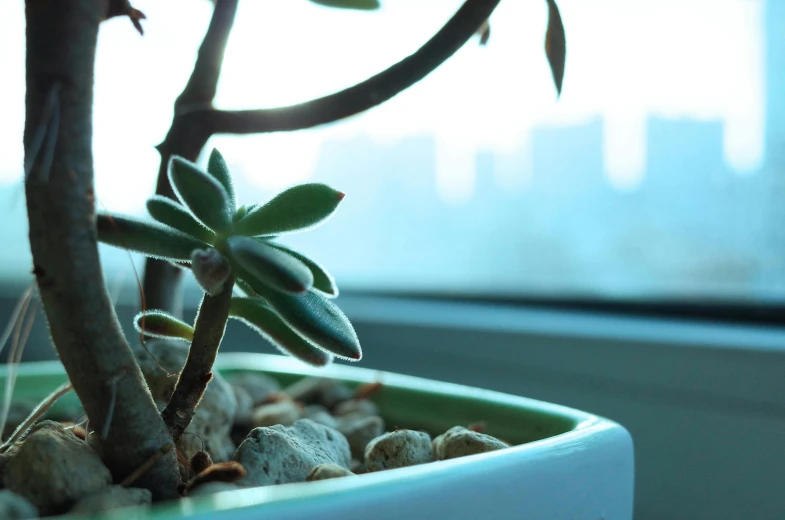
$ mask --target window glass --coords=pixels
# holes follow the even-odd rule
[[[491,38],[485,47],[473,39],[432,75],[384,105],[339,123],[304,131],[239,137],[217,136],[209,144],[220,148],[235,171],[241,203],[258,202],[299,181],[323,181],[348,194],[335,217],[323,226],[283,240],[322,261],[345,289],[384,290],[514,296],[715,299],[767,303],[785,299],[785,30],[785,2],[778,0],[559,0],[569,42],[563,94],[558,101],[542,46],[547,14],[545,2],[505,0],[491,19]],[[351,13],[323,8],[305,0],[241,2],[236,25],[229,43],[216,105],[229,110],[294,104],[350,86],[415,51],[461,6],[459,0],[384,0],[380,12]],[[154,146],[163,140],[171,120],[173,101],[186,82],[212,9],[211,2],[194,0],[134,1],[149,16],[141,38],[126,19],[111,19],[101,30],[96,70],[94,146],[98,203],[111,211],[143,215],[145,198],[153,192],[159,157]],[[0,277],[27,276],[30,264],[21,176],[24,105],[24,16],[22,2],[11,2],[0,20],[0,45],[4,75],[0,105],[0,198],[2,211]],[[128,255],[106,247],[102,254],[111,280],[133,277]]]

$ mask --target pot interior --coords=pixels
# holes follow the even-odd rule
[[[389,428],[403,428],[423,430],[435,436],[454,426],[485,423],[486,433],[516,445],[556,436],[595,422],[597,417],[571,409],[534,400],[457,385],[342,365],[337,365],[323,369],[316,369],[282,356],[260,354],[228,353],[220,356],[216,367],[221,374],[228,376],[245,372],[263,372],[273,377],[285,386],[309,375],[337,379],[354,388],[364,383],[380,381],[383,387],[370,398],[379,405],[382,416]],[[60,364],[56,362],[27,363],[20,367],[13,391],[14,399],[36,403],[66,380]],[[57,402],[48,415],[61,420],[78,421],[81,410],[74,392],[70,392]],[[0,368],[0,388],[5,388],[8,377],[6,366]]]

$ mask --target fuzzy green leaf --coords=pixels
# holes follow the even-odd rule
[[[240,278],[235,278],[235,286],[241,290],[244,293],[249,296],[256,296],[256,293],[249,284]]]
[[[204,243],[179,231],[156,223],[143,221],[130,217],[124,217],[105,214],[97,214],[97,225],[98,239],[102,242],[125,249],[142,253],[148,256],[169,260],[181,260],[190,261],[192,250],[204,247]]]
[[[184,270],[190,270],[192,266],[190,262],[189,261],[175,260],[167,260],[170,264],[179,269]]]
[[[313,275],[313,289],[318,290],[326,296],[334,298],[338,296],[339,291],[334,279],[323,267],[316,262],[302,254],[276,243],[272,243],[268,242],[269,245],[278,249],[290,255],[304,263],[311,271]]]
[[[247,213],[248,209],[246,205],[243,205],[238,208],[237,209],[233,217],[233,221],[235,222],[243,218]]]
[[[376,10],[380,8],[380,4],[379,0],[311,0],[313,3],[328,7],[337,8],[357,10]]]
[[[314,279],[311,270],[299,260],[275,248],[260,240],[242,236],[231,236],[226,242],[229,257],[234,267],[238,266],[250,274],[254,278],[281,291],[292,293],[303,293],[312,287]]]
[[[284,353],[296,358],[310,365],[317,366],[326,366],[332,361],[333,356],[314,345],[296,332],[259,298],[247,298],[233,297],[231,303],[230,316],[241,320],[254,329]]]
[[[320,183],[307,183],[292,187],[282,192],[266,203],[249,210],[246,216],[235,223],[234,231],[240,234],[251,236],[269,235],[300,230],[315,226],[323,222],[330,217],[344,197],[344,194]]]
[[[246,277],[240,268],[239,273],[257,294],[263,298],[284,321],[298,333],[318,346],[340,358],[356,361],[361,359],[362,351],[355,331],[349,320],[334,302],[314,291],[298,294],[290,294],[277,291],[251,277]]]
[[[236,206],[236,198],[233,184],[231,174],[225,161],[222,155],[217,149],[213,149],[208,160],[207,168],[207,172],[213,176],[225,189],[229,199],[231,209],[234,210]]]
[[[215,234],[206,228],[199,222],[180,204],[166,197],[155,195],[146,202],[147,209],[152,218],[164,224],[196,238],[207,243],[212,244],[215,240]]]
[[[227,231],[231,226],[234,209],[225,188],[215,178],[200,169],[194,164],[180,157],[173,157],[169,166],[169,178],[179,198],[195,217],[209,228],[217,232]]]
[[[163,311],[155,310],[149,310],[138,313],[134,319],[134,325],[136,330],[148,336],[159,338],[181,339],[187,341],[193,341],[194,330],[192,326],[174,317]]]

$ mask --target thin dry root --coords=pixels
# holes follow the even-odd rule
[[[232,461],[228,462],[213,464],[190,480],[182,487],[181,491],[183,495],[187,495],[190,490],[196,486],[212,482],[224,482],[233,483],[245,476],[247,472],[243,466],[237,462]]]
[[[380,391],[383,385],[380,381],[378,381],[371,383],[367,383],[359,386],[355,391],[354,399],[367,399],[371,397]]]
[[[484,433],[486,429],[486,424],[483,422],[479,422],[477,423],[469,424],[467,427],[468,430],[479,433]]]
[[[78,438],[83,441],[87,441],[87,433],[82,426],[77,425],[72,422],[60,422],[64,429],[69,430]]]
[[[193,455],[190,461],[191,469],[198,475],[205,471],[214,464],[209,454],[205,450],[200,450]]]
[[[134,482],[164,456],[173,449],[172,443],[166,443],[149,458],[120,483],[121,486],[126,487],[130,486]]]
[[[32,301],[33,287],[31,286],[18,306],[19,312],[14,311],[14,315],[2,339],[3,345],[11,335],[12,343],[8,358],[9,372],[6,380],[5,391],[5,396],[0,413],[0,433],[5,427],[10,409],[16,379],[23,352],[36,317],[37,309],[34,304],[31,314],[27,314]]]
[[[22,436],[42,415],[46,413],[49,409],[57,400],[68,392],[73,389],[72,383],[66,382],[48,395],[42,402],[37,405],[29,415],[16,429],[5,443],[0,448],[0,453],[4,452],[12,445],[19,440]]]
[[[293,401],[292,397],[287,394],[283,392],[273,391],[269,392],[259,404],[260,405],[274,404],[279,403],[285,401]]]

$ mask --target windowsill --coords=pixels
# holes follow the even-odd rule
[[[699,322],[501,305],[353,295],[345,293],[337,301],[352,320],[365,351],[361,366],[501,391],[570,406],[618,421],[632,433],[636,448],[636,518],[688,518],[696,520],[749,517],[748,504],[756,504],[756,518],[776,518],[785,507],[780,485],[785,456],[779,449],[785,427],[785,330],[770,327]],[[254,332],[238,323],[230,323],[222,350],[273,352]],[[51,359],[54,355],[40,320],[31,338],[28,359]],[[128,334],[137,303],[136,290],[130,286],[122,292],[118,312]],[[4,287],[1,314],[9,316],[22,288]],[[200,298],[195,290],[188,290],[185,299],[192,314]]]
[[[713,323],[701,320],[654,318],[614,314],[610,312],[592,312],[577,310],[556,310],[534,306],[515,306],[502,304],[457,302],[378,296],[361,296],[349,295],[340,297],[340,306],[353,319],[372,323],[439,327],[535,335],[555,335],[567,338],[621,341],[648,342],[688,346],[711,346],[721,348],[785,351],[785,328],[771,326]]]

